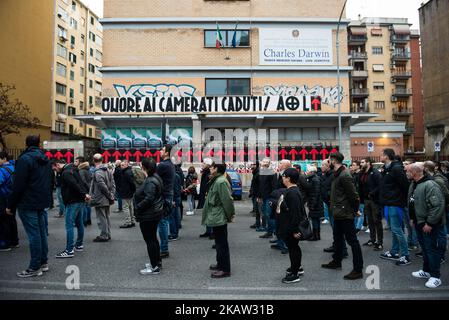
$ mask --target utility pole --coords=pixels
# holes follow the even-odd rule
[[[341,108],[341,103],[340,82],[340,45],[339,36],[340,26],[343,14],[346,6],[347,0],[345,0],[343,7],[341,11],[337,26],[336,42],[337,58],[337,77],[338,99],[337,97],[338,105],[338,129],[339,147],[341,150],[342,144],[342,129]]]

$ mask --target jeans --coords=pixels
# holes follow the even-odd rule
[[[255,222],[256,228],[261,228],[259,227],[266,228],[267,228],[267,221],[266,217],[264,213],[264,203],[263,201],[259,203],[256,204],[258,205],[258,209],[256,211],[256,218],[255,216],[256,221]],[[256,201],[257,203],[257,199],[256,198]]]
[[[267,230],[266,231],[267,233],[271,233],[272,234],[275,230],[275,220],[273,219],[271,219],[271,208],[269,204],[269,198],[265,198],[262,202],[262,211],[265,218]]]
[[[407,242],[403,229],[404,217],[404,212],[402,208],[397,207],[393,207],[384,207],[384,212],[388,215],[388,219],[393,239],[392,240],[392,245],[391,254],[395,255],[400,253],[400,256],[409,256],[409,252]]]
[[[335,244],[335,252],[333,255],[333,260],[341,264],[343,257],[344,249],[342,245],[345,238],[351,248],[352,248],[353,260],[353,269],[355,272],[362,273],[363,269],[363,259],[361,247],[356,235],[356,232],[353,219],[345,219],[343,220],[335,220],[333,232]]]
[[[140,227],[142,234],[147,246],[147,250],[150,260],[152,268],[155,268],[161,260],[160,255],[160,247],[159,242],[157,238],[157,230],[159,221],[143,221],[140,223]]]
[[[323,201],[324,213],[324,218],[328,221],[330,220],[329,215],[329,210],[328,205],[324,202]]]
[[[59,207],[59,215],[63,215],[65,212],[65,206],[62,199],[61,187],[56,187],[56,194],[58,199]]]
[[[321,221],[319,217],[313,217],[310,219],[312,223],[313,232],[314,231],[320,232]]]
[[[227,224],[223,225],[224,226],[213,227],[213,232],[215,236],[216,256],[217,266],[218,270],[229,273],[231,271],[230,258],[230,254],[228,240]]]
[[[365,206],[364,204],[360,204],[359,206],[359,210],[361,214],[361,216],[354,219],[355,225],[356,230],[361,230],[363,228],[364,216],[364,210]]]
[[[368,219],[368,223],[370,232],[370,240],[375,243],[382,245],[383,243],[383,234],[382,215],[379,207],[374,201],[370,200],[365,200],[365,205],[364,212]]]
[[[253,208],[252,210],[256,213],[258,212],[258,208],[257,199],[253,194],[252,198],[252,202]]]
[[[410,217],[409,213],[408,208],[405,208],[404,211],[404,223],[407,230],[407,234],[408,234],[407,238],[407,242],[409,247],[414,246],[418,246],[419,244],[417,237],[416,229],[410,226]]]
[[[168,252],[169,248],[168,243],[169,228],[169,224],[171,213],[163,217],[160,221],[158,225],[158,232],[160,240],[160,248],[161,252]],[[174,198],[170,197],[166,199],[165,200],[165,201],[171,204],[173,203],[173,199]]]
[[[448,233],[449,231],[449,210],[446,214],[446,229]]]
[[[115,195],[118,205],[118,210],[121,211],[123,210],[123,204],[122,199],[119,195],[117,191]]]
[[[423,271],[430,273],[431,277],[437,278],[439,279],[441,275],[440,272],[440,261],[446,247],[446,240],[443,244],[441,240],[444,233],[444,229],[443,226],[437,226],[433,227],[430,234],[425,234],[422,229],[423,229],[423,225],[416,226],[417,236],[422,249],[423,257]]]
[[[84,231],[84,217],[85,203],[73,203],[75,204],[70,204],[66,206],[65,224],[67,239],[67,243],[66,248],[67,252],[72,252],[74,248],[74,225],[77,229],[77,235],[76,246],[78,247],[83,245]]]
[[[444,231],[440,233],[439,242],[440,243],[444,246],[444,249],[442,253],[442,259],[446,260],[447,242],[447,237],[448,233],[446,225],[444,225],[443,230]]]
[[[189,211],[192,212],[194,211],[195,207],[195,199],[193,194],[188,194],[187,197],[187,202],[189,207]]]
[[[91,221],[91,208],[86,202],[84,205],[84,218],[83,220],[86,224],[86,222]]]
[[[36,270],[40,269],[42,265],[47,263],[48,259],[48,249],[47,234],[45,226],[45,210],[38,210],[34,211],[28,210],[20,210],[19,208],[18,213],[28,237],[31,256],[31,260],[29,265],[29,269]]]
[[[180,214],[180,207],[179,207],[181,200],[182,199],[178,198],[174,200],[175,204],[175,207],[173,207],[171,213],[169,217],[170,218],[169,222],[170,234],[173,237],[178,237],[179,230]]]
[[[296,274],[298,273],[301,266],[302,254],[302,252],[299,246],[299,239],[295,239],[292,235],[289,235],[285,240],[289,253],[289,255],[291,266],[292,273]]]

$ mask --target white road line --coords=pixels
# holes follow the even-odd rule
[[[31,285],[35,284],[40,285],[52,285],[61,286],[65,286],[67,285],[63,282],[59,282],[41,281],[34,281],[30,279],[31,280],[0,280],[0,284],[4,283],[5,284],[20,284]],[[96,284],[90,283],[80,283],[80,287],[94,287],[95,285]]]
[[[287,288],[277,287],[208,287],[208,290],[225,290],[246,291],[269,291],[267,292],[276,291],[290,291],[294,292],[299,291],[307,291],[310,289],[303,287],[291,287]]]

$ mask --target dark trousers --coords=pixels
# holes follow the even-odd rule
[[[311,217],[312,225],[313,230],[319,232],[320,232],[321,220],[319,217]]]
[[[421,224],[418,226],[416,226],[416,230],[419,243],[422,249],[423,257],[423,271],[430,273],[431,277],[437,278],[439,279],[441,275],[440,272],[440,262],[446,248],[446,241],[440,241],[444,238],[440,235],[445,232],[443,226],[437,226],[433,227],[430,234],[425,234],[423,231],[423,225]]]
[[[7,247],[15,246],[19,244],[17,225],[15,214],[11,216],[6,214],[6,206],[4,200],[0,199],[0,247],[9,248]]]
[[[365,200],[364,214],[368,219],[369,228],[370,232],[370,240],[378,244],[383,244],[383,235],[382,214],[380,208],[374,201],[370,200]]]
[[[302,252],[299,246],[299,239],[296,239],[291,235],[284,239],[284,243],[285,242],[289,252],[289,256],[291,264],[291,269],[294,274],[297,274],[301,266],[302,254]]]
[[[157,232],[159,221],[144,221],[140,223],[140,227],[142,234],[147,246],[147,249],[151,264],[154,269],[161,260],[160,255],[160,249],[159,242],[157,238]]]
[[[215,236],[216,253],[216,257],[218,270],[225,272],[230,272],[231,268],[230,261],[230,254],[228,240],[227,224],[223,225],[224,226],[213,227],[213,232]]]
[[[335,251],[333,258],[336,262],[341,263],[343,256],[343,248],[344,238],[347,242],[352,249],[353,259],[353,269],[357,272],[362,273],[363,269],[363,259],[362,254],[361,247],[356,235],[356,231],[353,219],[345,219],[343,220],[334,220],[334,226],[333,231]]]

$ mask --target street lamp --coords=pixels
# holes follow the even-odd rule
[[[339,36],[340,26],[343,14],[346,6],[347,0],[345,0],[343,7],[341,11],[337,26],[336,42],[337,58],[337,81],[338,99],[337,97],[338,105],[338,117],[339,139],[339,148],[343,147],[342,146],[342,129],[341,108],[341,103],[340,82],[340,47]]]

